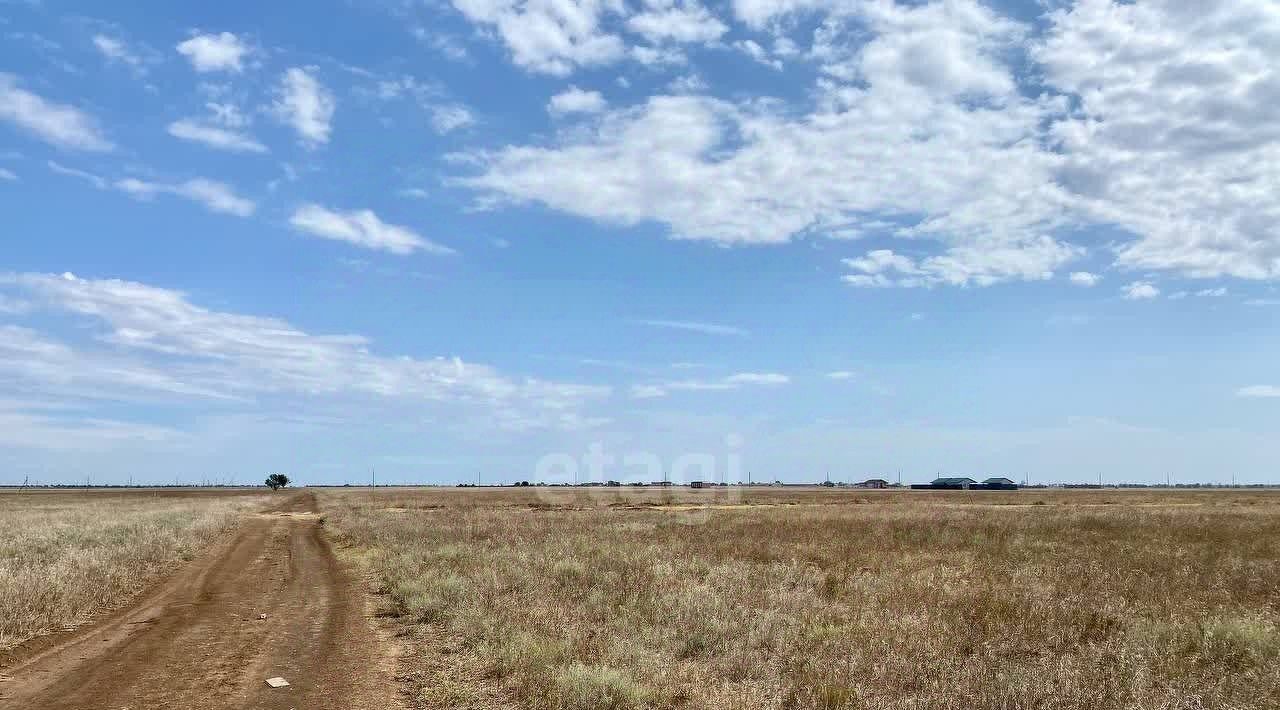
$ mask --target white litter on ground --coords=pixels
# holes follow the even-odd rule
[[[280,677],[274,677],[266,680],[266,683],[270,686],[274,688],[289,686],[290,684],[284,678]]]

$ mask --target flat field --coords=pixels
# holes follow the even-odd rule
[[[259,489],[28,489],[23,491],[0,489],[0,652],[30,638],[81,624],[120,606],[235,523],[239,512],[262,505],[266,498]]]
[[[691,490],[623,489],[446,489],[326,490],[318,493],[329,533],[338,535],[344,556],[366,566],[371,586],[399,634],[402,671],[416,706],[427,708],[629,709],[658,708],[1129,709],[1280,708],[1280,495],[1271,491],[1122,491],[916,492],[775,488]]]

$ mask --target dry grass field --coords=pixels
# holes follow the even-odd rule
[[[565,709],[711,708],[1076,709],[1248,709],[1280,706],[1280,496],[1270,491],[1063,491],[979,492],[843,491],[758,488],[744,492],[673,490],[332,490],[321,493],[328,531],[338,533],[346,555],[363,563],[400,633],[406,674],[419,707]]]
[[[258,491],[142,490],[0,490],[0,652],[29,638],[84,622],[105,611],[119,606],[234,523],[238,513],[261,505],[268,498]]]

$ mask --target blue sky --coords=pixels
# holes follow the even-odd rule
[[[1275,481],[1280,450],[1280,288],[1280,75],[1280,9],[1265,0],[1242,0],[1209,11],[1179,3],[832,0],[476,0],[293,4],[118,5],[0,0],[0,481],[255,480],[281,469],[306,482],[363,481],[372,467],[385,482],[554,479],[594,449],[619,458],[608,478],[644,477],[621,458],[646,453],[668,471],[696,453],[712,457],[721,475],[732,458],[758,480],[997,474],[1036,480]]]

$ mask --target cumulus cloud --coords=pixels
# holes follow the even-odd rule
[[[1150,300],[1159,297],[1161,290],[1149,281],[1135,281],[1123,287],[1122,292],[1125,299],[1130,300]]]
[[[468,108],[460,104],[443,104],[430,107],[430,120],[435,131],[442,135],[447,134],[459,129],[473,125],[475,121],[475,117]]]
[[[928,257],[917,261],[889,250],[873,250],[862,257],[843,260],[852,272],[843,278],[849,284],[865,287],[929,287],[941,285],[965,286],[969,285],[986,286],[1009,280],[1046,280],[1052,278],[1055,269],[1077,257],[1082,252],[1079,248],[1064,244],[1046,236],[1036,238],[1012,240],[977,240],[972,244],[949,249],[943,254]]]
[[[628,18],[627,23],[628,30],[644,37],[652,42],[705,43],[717,40],[728,31],[728,27],[704,7],[696,2],[687,1],[678,3],[659,0],[649,0],[645,10]]]
[[[196,71],[203,73],[223,71],[237,73],[242,72],[244,59],[251,51],[248,45],[234,34],[226,32],[215,34],[203,34],[194,36],[178,44],[175,49],[188,59]]]
[[[560,76],[568,75],[574,68],[604,65],[624,57],[625,43],[617,35],[603,30],[602,25],[605,17],[621,13],[621,4],[609,0],[452,0],[454,7],[470,20],[493,29],[506,45],[515,64],[531,71]]]
[[[1097,285],[1103,279],[1100,275],[1089,272],[1078,271],[1070,273],[1069,279],[1072,284],[1085,287],[1091,287]]]
[[[1280,6],[1266,0],[1249,0],[1202,7],[1172,0],[1137,3],[1084,0],[1051,13],[1049,34],[1036,43],[1032,54],[1050,84],[1078,99],[1080,109],[1054,123],[1051,137],[1065,157],[1056,177],[1079,198],[1081,211],[1092,220],[1120,225],[1136,237],[1119,247],[1119,264],[1135,268],[1175,270],[1196,277],[1232,276],[1255,279],[1280,277],[1280,204],[1274,197],[1280,187],[1280,80],[1275,68],[1275,38],[1280,35]]]
[[[1268,385],[1254,385],[1240,388],[1237,392],[1237,396],[1247,398],[1280,398],[1280,386]]]
[[[385,223],[370,209],[346,211],[332,209],[316,204],[306,204],[296,209],[289,223],[297,229],[321,238],[346,242],[367,249],[385,251],[400,255],[406,255],[418,251],[440,254],[454,254],[454,250],[426,239],[409,228]]]
[[[1280,278],[1280,85],[1272,51],[1280,31],[1280,6],[1266,0],[1243,0],[1206,9],[1175,0],[1080,0],[1052,11],[1035,27],[1007,18],[977,0],[842,3],[831,0],[736,0],[733,13],[750,27],[772,30],[775,56],[802,54],[786,34],[803,13],[816,24],[805,57],[820,69],[810,107],[759,97],[651,96],[638,105],[605,107],[590,128],[566,127],[551,138],[462,155],[476,171],[457,182],[475,189],[483,206],[534,203],[610,224],[662,223],[678,238],[703,239],[725,244],[770,244],[813,235],[859,235],[870,224],[887,220],[897,225],[889,236],[915,240],[905,269],[874,273],[855,269],[848,281],[857,285],[991,284],[1007,279],[1042,279],[1084,253],[1094,226],[1118,227],[1121,236],[1099,244],[1123,270],[1170,271],[1190,277]],[[770,52],[755,38],[741,38],[731,46],[773,66]],[[631,53],[679,61],[668,46],[636,46]],[[665,2],[641,7],[640,14],[696,6]],[[594,5],[592,32],[607,10]]]
[[[293,128],[306,146],[312,147],[327,143],[330,137],[332,118],[336,109],[336,100],[314,75],[316,69],[295,67],[287,70],[282,78],[272,110],[277,119]]]
[[[1023,39],[1021,27],[972,2],[918,7],[868,3],[861,16],[832,22],[818,43],[826,78],[818,86],[816,109],[801,115],[778,102],[726,101],[704,96],[655,96],[640,105],[605,111],[593,128],[566,130],[548,145],[524,145],[467,154],[479,173],[457,181],[480,192],[485,206],[538,202],[563,211],[620,225],[656,221],[670,225],[674,237],[738,244],[782,243],[803,235],[842,234],[893,217],[896,236],[942,240],[943,252],[913,263],[900,274],[853,274],[850,283],[865,285],[989,284],[1006,279],[1042,279],[1084,251],[1051,234],[1069,219],[1068,194],[1052,180],[1058,158],[1037,143],[1045,121],[1062,107],[1054,98],[1024,98],[1016,92],[1010,69],[998,63],[998,55]],[[912,48],[940,42],[934,31],[949,42],[946,57],[919,59]],[[842,37],[855,31],[845,23],[875,28],[878,38],[860,45]],[[934,59],[950,68],[945,83],[928,80]]]
[[[605,110],[607,104],[600,92],[584,90],[571,85],[567,90],[552,96],[548,103],[547,109],[550,114],[556,116],[578,113],[594,114]]]
[[[103,134],[94,118],[74,107],[50,101],[19,86],[17,78],[10,74],[0,72],[0,120],[6,121],[28,133],[56,147],[73,150],[104,152],[113,150],[114,146]]]

